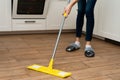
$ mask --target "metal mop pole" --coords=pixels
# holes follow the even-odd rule
[[[52,70],[53,60],[55,56],[58,45],[60,38],[60,37],[64,24],[66,17],[64,12],[64,14],[62,19],[62,23],[61,23],[58,35],[55,45],[53,52],[52,59],[50,62],[49,66]],[[71,0],[68,0],[67,3],[68,4],[69,4]]]
[[[56,42],[55,47],[53,51],[53,55],[52,57],[53,59],[56,53],[56,50],[59,42],[61,33],[65,22],[65,18],[67,17],[63,16],[61,25],[60,26],[59,32],[58,35]],[[66,1],[69,3],[70,1],[71,0]]]

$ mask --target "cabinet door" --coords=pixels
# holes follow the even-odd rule
[[[115,40],[120,42],[120,8],[119,10],[120,6],[120,0],[102,0],[102,6],[103,4],[102,13],[102,17],[101,15],[102,19],[102,24],[101,33],[102,33],[104,37],[114,40]]]
[[[13,26],[12,27],[12,31],[26,31],[39,30],[46,30],[46,24],[45,26],[46,22],[46,19],[14,19],[12,20]]]
[[[49,9],[47,19],[47,30],[54,30],[59,29],[59,27],[62,21],[62,16],[63,18],[62,14],[64,10],[64,8],[65,8],[67,4],[67,0],[53,0],[50,2]],[[62,28],[67,29],[75,29],[76,14],[77,10],[76,9],[76,7],[72,7],[75,8],[74,10],[73,8],[70,14],[66,20],[65,21],[64,27]]]
[[[11,0],[0,0],[0,31],[11,31]]]

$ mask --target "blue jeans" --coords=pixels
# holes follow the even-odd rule
[[[76,23],[76,37],[81,37],[82,31],[84,20],[84,16],[86,13],[86,21],[87,19],[86,24],[86,39],[85,37],[86,41],[91,41],[92,40],[92,36],[94,27],[94,10],[95,4],[97,0],[79,0],[78,3],[78,11]]]

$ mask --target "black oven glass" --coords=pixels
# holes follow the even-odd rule
[[[45,2],[45,0],[18,0],[17,13],[18,14],[30,15],[34,15],[32,14],[36,15],[43,14],[44,10]]]

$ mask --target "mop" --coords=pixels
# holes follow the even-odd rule
[[[65,20],[66,16],[67,17],[66,13],[64,13],[61,25],[60,26],[60,27],[58,35],[55,46],[53,52],[53,54],[50,60],[48,67],[42,66],[37,64],[33,64],[33,65],[27,67],[28,69],[35,70],[36,71],[45,73],[53,75],[58,77],[65,78],[71,76],[72,73],[70,72],[66,72],[61,70],[53,69],[54,58],[56,53],[56,51],[60,37],[63,27]],[[68,0],[68,4],[70,1],[71,0]]]

